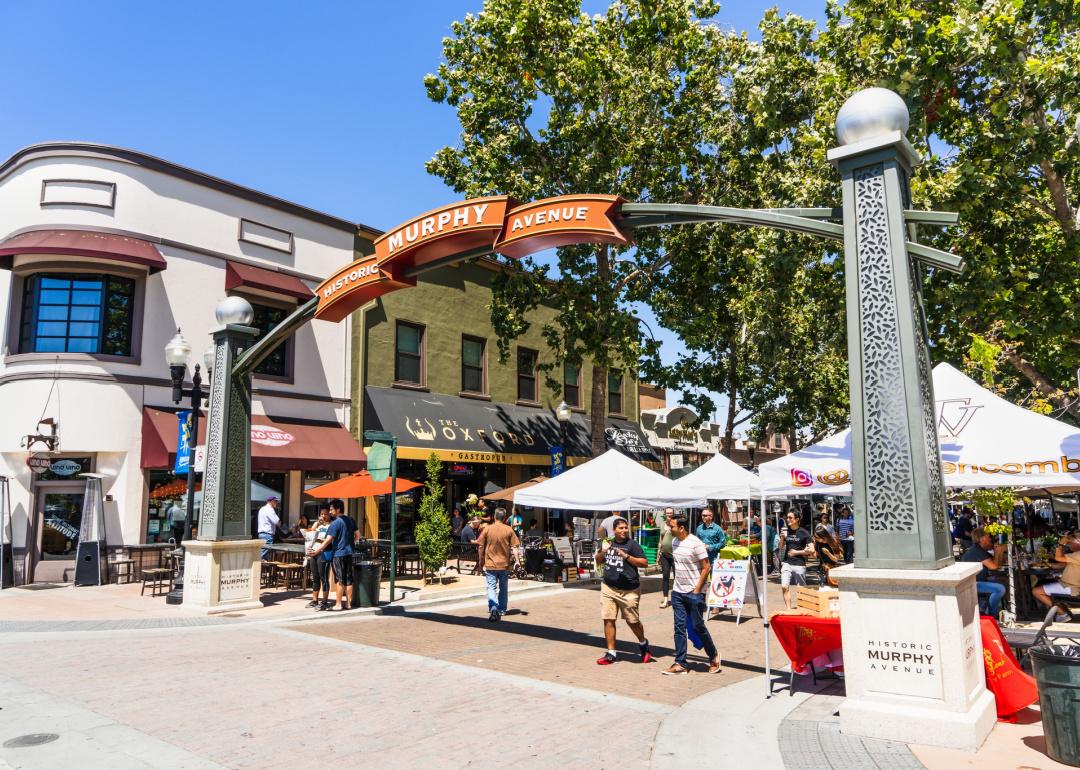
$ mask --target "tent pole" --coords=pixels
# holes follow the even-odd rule
[[[762,590],[761,595],[761,604],[764,626],[764,664],[767,693],[766,698],[772,698],[772,689],[770,663],[770,655],[769,622],[767,598],[767,571],[763,566],[761,577]],[[762,489],[761,497],[763,548],[764,557],[764,524],[766,520],[765,501],[765,493]]]

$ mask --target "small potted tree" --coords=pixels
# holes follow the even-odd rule
[[[415,529],[415,535],[426,583],[431,575],[439,574],[445,567],[452,545],[452,536],[451,523],[444,504],[444,487],[440,480],[442,465],[435,453],[431,453],[426,464],[426,472],[427,478],[421,499],[419,513],[420,519]]]

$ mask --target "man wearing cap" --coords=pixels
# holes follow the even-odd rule
[[[280,519],[276,511],[279,502],[277,496],[271,495],[266,498],[265,504],[258,512],[258,536],[265,544],[261,552],[261,558],[265,561],[270,555],[269,547],[273,542],[276,533],[280,525]]]

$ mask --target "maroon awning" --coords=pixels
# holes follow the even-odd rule
[[[165,259],[153,244],[141,239],[110,233],[80,230],[35,230],[15,235],[0,243],[0,268],[11,269],[15,254],[51,254],[97,258],[146,266],[152,274],[167,268]]]
[[[241,287],[249,287],[276,293],[295,298],[300,301],[310,300],[314,295],[313,291],[297,278],[277,271],[246,265],[241,263],[227,262],[226,266],[225,289],[229,291]]]
[[[294,470],[355,472],[366,467],[366,457],[359,444],[349,431],[340,425],[321,425],[299,424],[273,420],[263,415],[252,415],[251,438],[251,466],[254,471],[285,471]],[[173,468],[178,435],[178,418],[174,412],[147,407],[143,410],[141,468]],[[206,414],[204,410],[200,417],[198,444],[205,444]]]

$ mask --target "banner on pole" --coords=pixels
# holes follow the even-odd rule
[[[745,599],[749,561],[717,558],[713,564],[707,600],[708,609],[724,609],[737,610],[743,607]]]
[[[560,446],[550,446],[551,474],[553,478],[566,470],[566,462],[564,449]]]
[[[191,460],[190,438],[191,434],[191,410],[185,410],[177,413],[178,423],[178,437],[174,470],[174,475],[187,475],[189,471]]]

